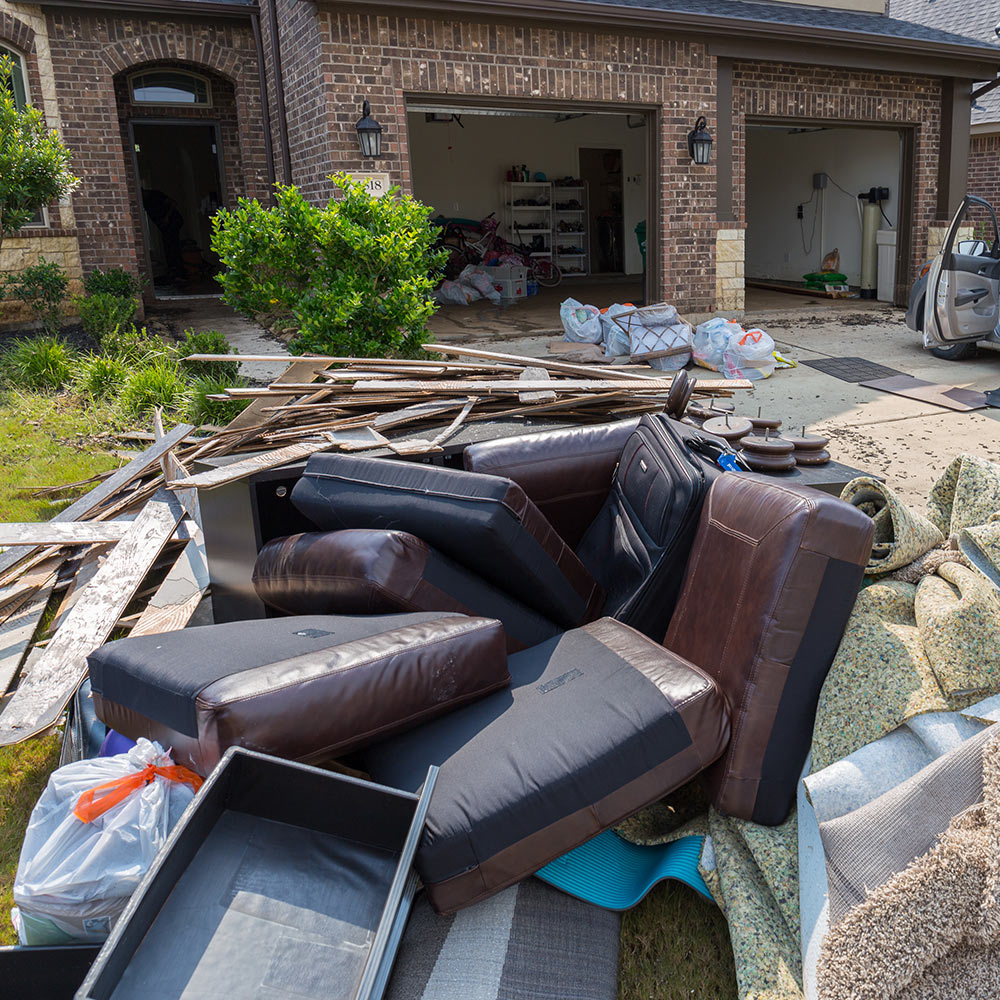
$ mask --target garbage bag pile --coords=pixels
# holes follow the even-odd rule
[[[665,371],[680,370],[693,360],[697,365],[723,374],[726,378],[760,380],[772,375],[778,363],[773,338],[760,328],[745,329],[740,323],[716,317],[694,328],[680,316],[673,305],[662,303],[638,308],[630,303],[616,303],[603,309],[568,298],[560,305],[560,315],[566,341],[587,344],[603,345],[607,357],[628,355],[635,361],[644,361],[654,368]]]
[[[456,280],[444,280],[435,293],[436,301],[440,304],[467,305],[484,298],[497,306],[501,301],[501,292],[495,287],[493,278],[485,268],[470,264],[461,271]]]

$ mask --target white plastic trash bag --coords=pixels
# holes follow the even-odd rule
[[[614,319],[633,310],[634,306],[615,303],[607,308],[600,316],[606,357],[615,357],[630,354],[630,337]]]
[[[474,289],[484,298],[495,304],[500,304],[501,295],[495,286],[493,277],[484,269],[470,264],[465,267],[459,276],[458,281],[461,285]]]
[[[628,332],[630,340],[630,354],[633,359],[646,362],[656,370],[675,371],[684,368],[691,359],[693,334],[692,327],[679,316],[675,307],[665,303],[638,308],[632,313],[618,319],[619,325]]]
[[[775,345],[773,340],[765,331],[756,328],[744,331],[738,336],[731,337],[724,358],[722,373],[728,378],[744,378],[754,380],[761,380],[773,374],[776,364],[774,356]]]
[[[600,312],[597,307],[583,304],[573,298],[569,298],[561,303],[560,314],[564,330],[564,339],[571,342],[586,343],[600,343],[603,338]]]
[[[477,289],[458,281],[444,280],[435,293],[435,299],[439,304],[448,305],[467,305],[482,298],[482,294]]]
[[[713,371],[722,371],[725,364],[725,356],[733,337],[740,337],[744,332],[740,324],[728,321],[720,317],[716,317],[699,325],[695,330],[693,344],[693,358],[696,364]]]
[[[52,945],[104,941],[183,811],[193,797],[202,780],[190,770],[175,765],[159,745],[142,738],[127,754],[79,761],[58,768],[52,775],[30,818],[19,861],[13,892],[17,908],[12,912],[22,945]]]

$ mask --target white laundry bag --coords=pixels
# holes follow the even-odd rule
[[[13,889],[16,908],[12,914],[22,945],[50,945],[104,941],[202,780],[188,769],[175,765],[158,744],[142,739],[127,753],[111,757],[88,759],[66,765],[54,771],[33,811],[24,840]]]
[[[564,339],[571,342],[586,343],[601,343],[603,338],[600,309],[592,305],[586,305],[572,298],[568,298],[560,304],[560,316],[564,330]]]

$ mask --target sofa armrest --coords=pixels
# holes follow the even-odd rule
[[[516,482],[541,511],[566,543],[574,549],[603,505],[611,486],[617,461],[627,439],[638,425],[638,417],[604,424],[575,427],[478,443],[466,448],[463,456],[464,466],[467,471],[504,477]]]

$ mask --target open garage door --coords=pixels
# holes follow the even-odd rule
[[[906,130],[789,122],[747,124],[746,199],[746,277],[748,305],[796,305],[790,293],[807,293],[818,299],[866,299],[900,303],[900,289],[907,290],[910,237],[910,180],[905,169]]]
[[[499,335],[560,332],[559,303],[568,296],[602,307],[618,302],[641,303],[644,299],[644,258],[637,231],[642,235],[650,208],[649,125],[646,114],[611,113],[567,106],[493,107],[414,98],[407,101],[410,165],[415,197],[432,206],[441,225],[461,232],[448,272],[452,280],[467,263],[502,266],[521,253],[529,270],[525,284],[500,282],[504,297],[499,306],[483,301],[445,305],[435,319],[435,331],[460,332],[453,327],[495,327]],[[560,281],[547,280],[549,262]]]

